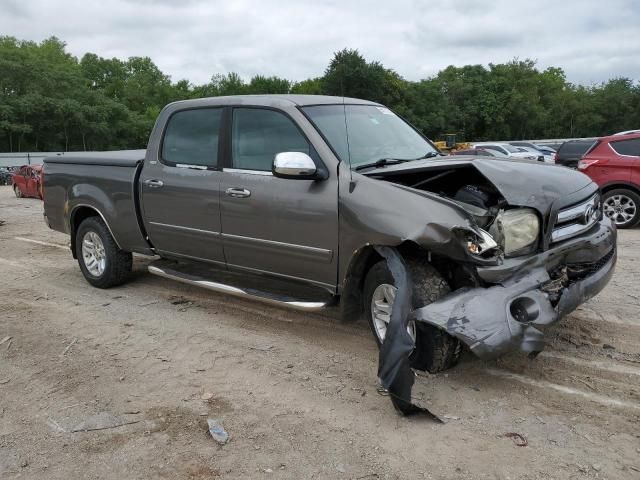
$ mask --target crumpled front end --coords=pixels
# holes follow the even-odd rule
[[[522,260],[508,261],[497,267],[478,267],[478,276],[496,283],[486,288],[468,288],[455,291],[438,301],[413,311],[414,320],[430,323],[443,329],[463,342],[479,357],[485,359],[494,358],[510,351],[539,352],[544,348],[544,328],[560,319],[597,294],[606,286],[614,272],[617,257],[615,228],[609,219],[603,218],[592,232],[564,242],[542,253]]]

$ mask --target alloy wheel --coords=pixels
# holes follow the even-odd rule
[[[623,194],[617,194],[609,197],[604,201],[603,206],[604,213],[617,225],[623,225],[629,223],[636,216],[637,206],[633,199]]]
[[[375,333],[381,343],[384,341],[390,320],[392,308],[397,290],[395,286],[388,284],[379,284],[373,292],[371,303],[371,312]],[[413,340],[416,341],[416,330],[415,321],[409,321],[407,327],[407,331]]]
[[[106,265],[106,255],[103,243],[99,235],[93,231],[88,231],[84,236],[82,242],[82,255],[84,264],[91,275],[95,277],[100,277],[104,272]]]

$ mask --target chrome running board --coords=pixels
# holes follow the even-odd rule
[[[167,265],[168,262],[161,260],[151,263],[148,267],[148,271],[152,274],[184,283],[200,287],[220,293],[227,294],[246,299],[256,300],[273,305],[283,307],[304,311],[315,311],[322,310],[332,302],[330,300],[324,301],[315,301],[295,299],[286,295],[271,293],[252,288],[244,288],[218,282],[205,277],[201,270],[196,273],[192,271],[187,272],[188,266],[184,265],[176,264]],[[213,275],[215,271],[209,272]]]

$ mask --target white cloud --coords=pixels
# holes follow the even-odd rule
[[[540,0],[536,2],[517,0],[496,0],[489,2],[478,0],[431,0],[357,1],[319,0],[308,2],[289,0],[237,0],[216,2],[208,0],[66,0],[54,2],[47,0],[0,0],[0,33],[37,41],[55,35],[67,42],[69,51],[78,56],[90,51],[105,57],[149,56],[161,69],[175,80],[186,78],[195,83],[205,83],[213,74],[234,71],[246,78],[256,74],[275,75],[297,80],[321,75],[335,51],[346,47],[359,49],[368,60],[377,60],[411,80],[424,78],[449,65],[501,63],[516,57],[537,59],[539,67],[556,66],[564,69],[569,80],[579,83],[594,83],[618,76],[640,79],[640,41],[638,37],[640,7],[635,0],[610,0],[605,6],[598,0]]]

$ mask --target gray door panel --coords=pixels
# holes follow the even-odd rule
[[[144,167],[141,177],[141,187],[145,227],[152,243],[157,250],[220,262],[224,262],[220,233],[219,184],[221,172],[209,170],[198,170],[159,164]],[[159,180],[163,183],[162,187],[152,187],[145,184],[146,180]]]
[[[221,240],[219,193],[221,172],[217,169],[220,146],[219,137],[223,110],[219,108],[194,108],[175,111],[168,120],[160,151],[150,152],[140,177],[140,186],[145,227],[151,242],[158,251],[224,263],[224,257]]]
[[[334,178],[322,181],[281,179],[273,176],[268,172],[257,172],[251,173],[226,168],[221,174],[220,199],[224,250],[228,265],[301,279],[325,286],[335,286],[337,275],[337,243],[338,239],[337,184]],[[224,193],[229,187],[250,190],[250,196],[239,198]]]

